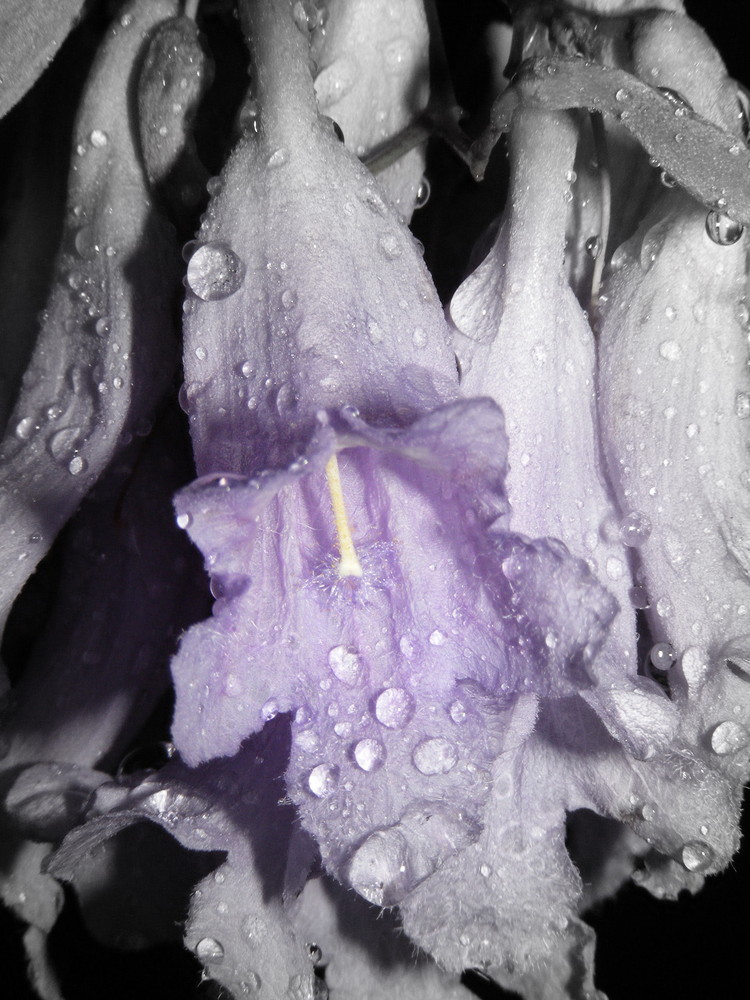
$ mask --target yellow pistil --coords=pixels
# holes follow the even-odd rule
[[[361,577],[363,573],[356,551],[352,537],[345,505],[337,457],[334,453],[326,464],[326,476],[331,499],[338,542],[340,557],[337,569],[339,577]]]

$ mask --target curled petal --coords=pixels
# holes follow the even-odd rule
[[[84,0],[60,0],[51,6],[44,0],[4,0],[0,9],[0,118],[4,116],[27,92],[53,59],[58,49],[77,20],[84,5]]]
[[[153,215],[133,141],[128,100],[128,80],[148,29],[173,11],[173,2],[161,0],[156,3],[135,2],[129,20],[122,19],[112,30],[95,63],[76,124],[66,223],[52,292],[32,359],[0,449],[0,511],[6,528],[0,546],[5,568],[0,603],[0,624],[4,624],[11,603],[62,526],[109,461],[121,433],[134,431],[150,414],[169,376],[171,350],[163,332],[170,325],[170,292],[174,263],[171,257],[171,237]]]

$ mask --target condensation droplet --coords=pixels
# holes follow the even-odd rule
[[[328,657],[328,665],[335,676],[348,686],[356,686],[362,678],[362,667],[359,657],[355,651],[342,646],[337,646],[330,650]]]
[[[68,462],[68,470],[71,475],[78,475],[84,472],[87,467],[87,462],[82,456],[76,455]]]
[[[177,516],[176,521],[178,527],[184,530],[190,526],[192,522],[192,516],[188,513],[181,513]]]
[[[204,244],[196,249],[190,259],[187,270],[187,283],[194,294],[204,301],[214,301],[224,299],[235,293],[242,285],[245,274],[245,265],[227,244],[218,241]]]
[[[360,769],[366,772],[371,772],[380,768],[383,764],[386,758],[386,751],[385,747],[379,740],[371,738],[366,738],[357,742],[352,751],[354,761]]]
[[[430,634],[429,639],[429,643],[434,646],[440,646],[444,645],[446,640],[444,634],[440,630],[436,629]]]
[[[377,719],[383,726],[393,729],[400,729],[408,723],[414,711],[414,703],[410,694],[402,688],[386,688],[377,698],[375,702],[375,715]]]
[[[313,768],[308,777],[308,786],[313,795],[318,798],[325,798],[332,794],[338,786],[339,778],[339,768],[335,765],[327,763],[322,763]]]
[[[276,717],[279,714],[280,708],[279,704],[276,699],[271,698],[265,702],[261,709],[261,716],[266,721],[270,721]]]
[[[195,952],[196,956],[202,963],[215,965],[223,963],[224,958],[224,948],[218,940],[210,937],[206,937],[199,940],[195,947]]]
[[[429,180],[424,175],[420,181],[416,194],[414,206],[416,210],[423,208],[429,201],[431,190]]]
[[[600,255],[603,244],[602,238],[598,235],[587,238],[585,245],[586,253],[590,256],[592,260],[596,260]]]
[[[107,133],[100,129],[93,129],[89,136],[89,141],[94,148],[102,149],[108,145],[109,138]]]
[[[649,653],[649,658],[650,662],[655,669],[662,671],[668,670],[674,663],[676,659],[676,655],[671,644],[667,642],[659,642],[653,645]]]
[[[450,705],[448,710],[450,718],[455,724],[459,725],[465,722],[468,715],[466,707],[462,701],[456,698]]]
[[[659,352],[662,358],[666,360],[673,361],[677,360],[681,355],[681,349],[679,344],[673,340],[668,340],[661,343],[659,348]]]
[[[741,419],[747,419],[750,415],[750,393],[746,392],[738,392],[735,399],[735,414]]]
[[[278,168],[282,166],[287,162],[288,154],[286,150],[282,148],[279,148],[272,153],[268,158],[267,165],[271,168]]]
[[[621,522],[619,532],[620,538],[623,543],[630,547],[640,547],[649,539],[652,529],[652,524],[650,520],[644,513],[637,511],[633,511],[624,516]]]
[[[684,867],[689,871],[695,873],[699,873],[704,871],[709,868],[714,859],[714,851],[709,845],[701,841],[690,841],[683,846],[680,855],[680,859]]]
[[[458,753],[454,744],[449,740],[443,737],[436,737],[423,739],[414,749],[412,755],[413,762],[418,771],[424,775],[429,776],[446,774],[451,771],[458,761]]]
[[[738,242],[743,235],[744,227],[727,215],[717,211],[710,211],[706,218],[706,233],[715,244],[723,246],[729,246]]]
[[[732,719],[721,723],[712,730],[710,741],[711,747],[715,754],[722,756],[736,753],[745,748],[750,740],[750,735],[744,726]]]

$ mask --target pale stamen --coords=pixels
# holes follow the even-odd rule
[[[331,499],[338,542],[340,557],[337,569],[339,577],[360,577],[364,574],[356,552],[350,529],[348,517],[345,505],[337,457],[334,453],[326,464],[326,476]]]

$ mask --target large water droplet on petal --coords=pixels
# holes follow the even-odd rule
[[[361,740],[354,746],[353,753],[354,760],[358,767],[367,772],[371,772],[380,768],[384,763],[386,756],[386,750],[383,744],[379,740],[371,738],[366,738]]]
[[[676,659],[676,655],[671,644],[667,642],[660,642],[653,645],[649,653],[649,659],[652,666],[656,669],[662,671],[668,670],[674,663]]]
[[[716,211],[710,211],[706,218],[706,231],[710,239],[716,244],[723,246],[736,244],[743,235],[744,227],[740,224],[726,215]]]
[[[234,294],[242,285],[245,274],[245,265],[226,243],[216,241],[204,244],[196,249],[189,261],[187,272],[187,281],[190,288],[198,297],[205,301],[221,300]]]
[[[401,832],[395,829],[388,829],[375,832],[357,849],[351,860],[348,873],[351,885],[356,891],[371,903],[382,906],[388,906],[399,902],[412,886],[409,869],[408,850],[405,838]]]
[[[718,755],[722,756],[736,753],[745,748],[750,740],[750,735],[743,725],[733,720],[727,720],[717,725],[711,733],[710,741],[712,750]]]
[[[680,855],[680,859],[685,868],[689,871],[695,873],[699,873],[704,871],[710,866],[714,859],[714,851],[709,845],[701,841],[690,841],[683,846]]]
[[[335,765],[326,763],[322,763],[313,768],[308,777],[308,785],[311,792],[318,798],[326,798],[334,792],[339,782],[339,768]]]
[[[197,958],[204,964],[221,964],[224,959],[224,949],[220,942],[211,937],[206,937],[199,940],[195,947],[195,953]]]
[[[328,663],[331,670],[336,677],[348,686],[355,686],[362,678],[362,667],[359,657],[356,652],[343,646],[338,646],[330,650],[328,657]]]
[[[387,688],[377,698],[375,704],[375,715],[379,722],[387,728],[400,729],[408,723],[414,711],[414,703],[410,694],[402,688]]]
[[[638,511],[634,511],[627,514],[623,519],[620,525],[619,533],[621,541],[626,545],[632,547],[638,547],[642,545],[647,541],[651,534],[652,528],[652,524],[650,520],[644,513]]]
[[[413,750],[412,759],[415,766],[421,773],[427,776],[445,774],[452,770],[458,759],[458,753],[453,743],[447,739],[442,737],[423,739]]]

